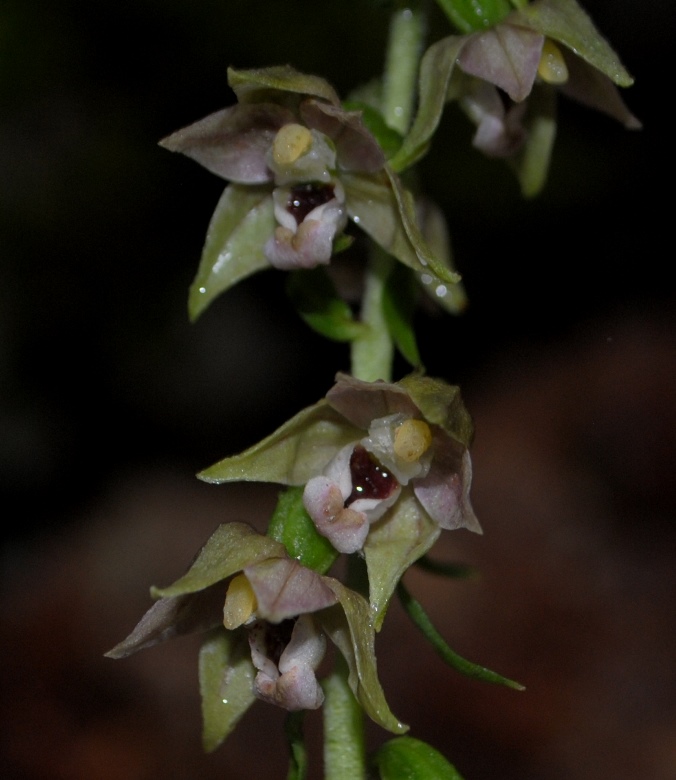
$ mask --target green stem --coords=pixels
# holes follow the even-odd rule
[[[366,773],[365,743],[363,725],[363,712],[361,706],[355,698],[348,683],[348,667],[343,657],[338,652],[333,672],[323,682],[325,697],[323,708],[324,730],[324,762],[325,780],[364,780]]]
[[[382,111],[385,121],[389,126],[403,135],[408,131],[414,107],[419,64],[422,53],[426,27],[426,14],[413,2],[411,7],[406,7],[395,12],[391,18],[383,81]]]
[[[351,342],[351,364],[353,376],[366,381],[384,380],[391,381],[394,347],[383,312],[383,300],[386,282],[395,261],[378,246],[372,243],[369,250],[369,257],[365,271],[365,287],[362,300],[361,321],[368,326],[364,334]]]

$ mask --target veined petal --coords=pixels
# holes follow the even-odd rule
[[[344,657],[349,669],[348,682],[355,696],[371,719],[380,726],[394,733],[404,733],[409,728],[397,719],[390,710],[378,678],[375,651],[375,637],[370,607],[364,598],[333,578],[325,578],[341,603],[318,614],[316,619]]]
[[[260,534],[247,524],[234,522],[220,525],[202,548],[187,572],[172,584],[164,588],[152,587],[151,592],[154,598],[164,598],[191,593],[202,590],[242,570],[247,566],[271,557],[280,557],[286,554],[284,545],[266,536]]]
[[[609,77],[582,59],[564,51],[563,56],[568,68],[569,76],[567,82],[557,87],[563,94],[589,107],[603,112],[620,122],[628,129],[639,129],[643,126],[638,118],[631,113],[621,96],[618,89]]]
[[[413,481],[413,489],[416,497],[429,515],[442,529],[453,530],[464,528],[479,534],[483,533],[472,507],[469,496],[471,485],[472,471],[470,453],[452,439],[439,437],[435,442],[435,456],[429,472],[426,477]]]
[[[315,612],[336,603],[336,597],[332,590],[325,583],[325,578],[309,569],[300,565],[297,561],[284,557],[266,559],[246,567],[244,572],[256,595],[257,603],[257,614],[262,618],[274,623],[302,614]]]
[[[238,104],[218,111],[162,139],[159,144],[170,151],[183,153],[216,175],[228,180],[245,184],[258,184],[270,181],[272,177],[266,162],[266,155],[280,127],[294,121],[294,115],[288,108],[272,103],[252,105]]]
[[[523,25],[563,44],[578,56],[611,79],[617,86],[626,87],[633,85],[633,79],[621,63],[617,55],[605,39],[596,29],[591,19],[575,0],[536,0],[508,16],[507,23]]]
[[[190,287],[188,307],[190,319],[195,321],[216,297],[244,278],[270,265],[264,251],[265,243],[273,233],[275,224],[272,196],[267,188],[231,184],[227,186],[217,205],[209,225],[197,274]]]
[[[228,67],[228,83],[237,95],[238,100],[242,103],[260,102],[271,98],[278,102],[283,101],[286,92],[290,96],[297,96],[302,95],[321,99],[338,106],[340,102],[339,98],[335,91],[327,81],[320,77],[300,72],[288,65],[256,69],[238,70]]]
[[[363,123],[360,111],[346,111],[340,107],[316,100],[307,100],[300,105],[300,115],[308,126],[331,138],[336,147],[339,166],[345,170],[373,173],[381,169],[385,163],[385,155],[376,140]]]
[[[271,482],[289,485],[304,485],[310,478],[319,474],[343,446],[359,438],[362,432],[355,428],[341,415],[336,412],[326,401],[322,401],[301,411],[272,434],[257,444],[238,455],[225,458],[197,475],[199,479],[213,483],[236,481],[256,481]]]
[[[381,628],[392,595],[399,580],[409,566],[425,554],[439,537],[441,530],[439,524],[430,518],[409,490],[384,518],[373,526],[364,545],[364,553],[368,571],[370,604],[375,618],[375,627],[377,631]]]
[[[536,77],[545,35],[523,27],[502,23],[488,30],[470,35],[458,58],[458,65],[467,73],[500,87],[516,102],[522,101],[529,95]]]

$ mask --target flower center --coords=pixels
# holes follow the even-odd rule
[[[418,460],[429,448],[432,442],[432,435],[428,424],[424,420],[408,419],[395,429],[393,448],[396,455],[407,463],[412,463]]]
[[[296,222],[300,225],[308,214],[316,208],[332,200],[334,196],[334,186],[330,184],[306,183],[291,187],[290,192],[290,196],[286,208],[289,213],[295,218]]]
[[[538,74],[545,82],[553,84],[564,84],[568,79],[568,69],[562,54],[558,46],[551,39],[546,38],[543,45],[541,56],[538,66]]]
[[[350,459],[350,471],[353,485],[352,492],[345,503],[346,507],[358,499],[364,498],[377,499],[387,499],[398,486],[398,480],[386,469],[361,445],[356,445]]]
[[[223,612],[224,618],[223,622],[226,629],[232,630],[244,624],[251,616],[257,608],[257,602],[255,594],[248,580],[244,574],[238,574],[231,581],[227,591]]]
[[[272,153],[274,161],[279,165],[287,166],[292,164],[311,149],[313,141],[311,131],[302,125],[292,123],[283,126],[276,135],[273,142]]]

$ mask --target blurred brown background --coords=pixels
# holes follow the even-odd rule
[[[174,580],[218,522],[248,519],[263,526],[277,496],[275,486],[214,488],[194,480],[195,471],[262,438],[297,410],[321,397],[350,359],[344,346],[327,344],[303,328],[281,293],[283,277],[266,271],[230,290],[193,326],[186,319],[186,294],[197,264],[206,225],[224,184],[192,163],[157,147],[158,138],[230,102],[225,68],[289,63],[328,77],[342,93],[381,71],[387,3],[231,2],[6,2],[0,10],[0,272],[0,497],[4,506],[0,614],[0,775],[8,780],[139,780],[286,777],[281,713],[256,705],[224,747],[209,757],[201,754],[195,642],[189,638],[117,663],[101,656],[129,630],[149,603],[148,586]],[[420,313],[421,348],[429,371],[460,384],[476,422],[474,503],[486,534],[445,534],[434,554],[478,566],[479,581],[446,583],[413,570],[406,580],[456,651],[527,685],[523,694],[471,681],[445,668],[393,605],[379,654],[383,683],[394,713],[453,760],[466,780],[595,780],[602,777],[676,779],[676,694],[675,539],[676,372],[668,189],[672,174],[665,74],[675,15],[670,4],[589,0],[586,7],[638,81],[624,96],[645,127],[634,133],[561,100],[559,136],[548,188],[536,202],[524,203],[504,165],[479,158],[468,146],[469,127],[450,111],[422,169],[428,190],[445,209],[472,306],[459,320]],[[313,715],[308,725],[316,749],[321,721]],[[388,736],[373,729],[374,746]],[[322,777],[316,754],[312,777]]]

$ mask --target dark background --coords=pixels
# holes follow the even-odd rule
[[[10,616],[3,650],[38,689],[86,721],[121,706],[144,708],[124,686],[127,667],[137,683],[142,666],[116,667],[112,682],[98,667],[100,657],[147,605],[147,585],[173,578],[197,548],[188,526],[202,539],[219,519],[245,519],[246,500],[224,508],[208,486],[194,485],[194,472],[257,441],[328,390],[336,371],[349,369],[349,351],[306,330],[283,295],[283,275],[273,270],[255,275],[218,299],[195,325],[187,322],[187,289],[197,269],[204,233],[224,183],[192,162],[158,147],[159,138],[231,102],[225,70],[287,63],[328,78],[342,94],[382,71],[387,3],[140,0],[136,2],[5,0],[0,13],[0,490],[3,525],[3,585]],[[590,759],[577,765],[575,736],[548,762],[553,739],[538,728],[540,712],[558,713],[549,693],[576,689],[586,704],[598,676],[572,682],[564,675],[596,651],[599,674],[610,666],[599,648],[612,635],[615,649],[632,646],[628,637],[673,631],[674,580],[651,579],[670,570],[673,550],[674,340],[671,233],[673,224],[671,98],[673,3],[591,0],[584,5],[637,81],[623,97],[644,126],[639,133],[561,99],[558,135],[549,182],[537,200],[524,202],[506,165],[480,157],[469,145],[471,130],[459,113],[448,112],[421,171],[427,191],[444,207],[471,305],[462,318],[417,315],[423,357],[429,372],[461,385],[477,424],[475,502],[487,535],[459,549],[489,569],[485,620],[449,605],[475,658],[485,657],[486,634],[501,634],[486,659],[506,674],[547,680],[544,697],[516,707],[481,694],[466,735],[462,712],[450,724],[460,736],[452,752],[468,770],[467,780],[637,777]],[[169,769],[172,761],[105,773],[99,755],[121,756],[106,743],[93,741],[86,763],[29,769],[24,753],[10,745],[4,752],[7,780],[194,777],[192,771]],[[604,682],[608,690],[631,677],[649,701],[665,696],[660,728],[671,735],[676,718],[672,681],[661,676],[675,656],[661,648],[663,664],[640,684],[626,669],[656,657],[648,643]],[[19,662],[38,645],[47,658],[71,656],[93,678],[100,709],[68,686],[82,674],[66,664],[45,680]],[[609,606],[604,588],[588,583],[588,534],[597,534],[601,516],[608,537],[592,546],[600,570],[618,579]],[[16,746],[44,719],[30,708],[41,699],[29,684]],[[172,657],[157,660],[152,694],[161,701],[177,692],[165,679]],[[607,749],[620,756],[637,727],[630,717],[613,730]],[[607,709],[587,716],[585,738],[596,744],[598,723],[619,707],[609,693]],[[414,711],[442,749],[445,732],[423,703]],[[579,504],[562,502],[552,484],[568,480],[572,468]],[[579,592],[561,607],[556,594],[572,582],[594,594],[586,602]],[[122,611],[111,623],[92,604],[98,593]],[[518,644],[510,628],[526,643],[544,623],[558,625],[535,646]],[[17,723],[15,687],[7,686],[5,718]],[[190,745],[198,742],[199,721],[189,699]],[[255,497],[263,521],[275,494],[263,491]],[[552,538],[570,525],[578,535],[552,548]],[[568,643],[582,625],[596,630],[572,648]],[[519,726],[503,744],[497,736],[508,721]],[[475,702],[476,689],[459,687],[451,693]],[[133,727],[119,732],[116,746],[132,743]],[[674,753],[658,741],[666,766],[675,766]],[[163,476],[149,488],[137,487],[148,473]],[[620,614],[613,631],[604,631],[604,616]],[[521,604],[528,621],[512,621],[514,604]],[[447,34],[437,15],[429,38]],[[531,437],[530,459],[514,444]],[[639,619],[663,604],[647,628]],[[572,722],[580,702],[570,699],[567,711]],[[46,669],[46,659],[36,649],[35,668]],[[588,511],[600,495],[604,511]],[[620,705],[637,712],[630,695]],[[642,594],[629,610],[628,593]],[[155,734],[157,751],[170,748]]]

